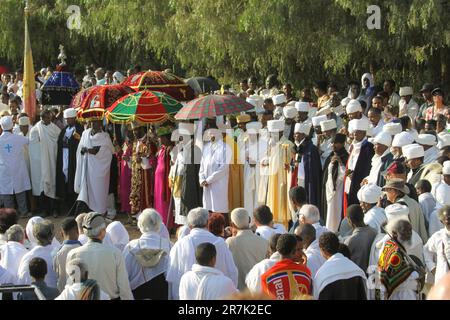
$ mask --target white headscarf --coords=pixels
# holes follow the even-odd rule
[[[115,83],[119,84],[123,82],[125,78],[123,74],[121,72],[117,71],[113,73],[113,79]]]
[[[109,235],[111,240],[115,247],[122,251],[124,247],[128,244],[129,240],[129,235],[126,229],[123,225],[123,224],[117,221],[113,222],[107,226],[106,231]]]
[[[36,246],[38,245],[37,240],[34,235],[33,232],[33,226],[38,223],[44,220],[45,219],[39,216],[37,216],[30,218],[29,221],[28,220],[25,230],[26,231],[26,235],[29,241],[29,244],[28,249],[30,250]],[[53,238],[52,243],[52,247],[57,248],[59,248],[60,244],[58,240],[55,238]]]
[[[374,79],[372,75],[373,74],[368,73],[364,73],[361,79],[361,84],[362,88],[363,88],[367,89],[364,84],[364,80],[365,78],[369,79],[370,85],[368,86],[373,87],[375,84]]]

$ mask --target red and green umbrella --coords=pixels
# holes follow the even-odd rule
[[[182,104],[170,96],[162,92],[144,90],[136,93],[128,94],[117,101],[109,108],[106,111],[107,120],[113,123],[130,123],[134,121],[146,124],[153,124],[162,123],[169,119],[171,115],[175,114],[183,107]]]
[[[95,86],[84,89],[83,89],[76,94],[73,98],[69,107],[79,110],[81,107],[83,102],[89,94],[91,91],[95,89]]]
[[[110,107],[118,100],[122,97],[134,92],[132,89],[127,86],[120,84],[116,85],[101,85],[93,87],[85,97],[82,102],[78,111],[78,116],[81,120],[98,119],[103,119],[105,110]]]
[[[233,114],[248,111],[255,108],[254,106],[248,103],[242,98],[232,95],[208,95],[188,102],[187,105],[180,110],[175,117],[176,120],[188,120],[206,118],[214,118],[218,116],[229,114]]]
[[[135,90],[136,91],[145,90],[163,92],[171,96],[178,101],[188,101],[195,98],[195,93],[193,89],[179,77],[173,74],[160,71],[156,71],[148,70],[128,77],[122,84],[126,85]]]

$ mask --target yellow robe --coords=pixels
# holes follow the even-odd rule
[[[274,223],[282,223],[287,229],[288,223],[291,218],[289,207],[289,197],[288,197],[290,181],[290,172],[285,167],[290,164],[294,151],[294,144],[283,136],[278,143],[270,149],[269,157],[269,166],[268,189],[266,205],[271,209],[274,217]]]
[[[238,159],[239,155],[238,145],[231,136],[227,135],[225,140],[232,151],[233,149],[231,163],[229,167],[229,177],[228,192],[229,212],[236,208],[240,208],[244,207],[244,165],[239,163]]]

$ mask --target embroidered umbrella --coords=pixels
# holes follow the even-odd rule
[[[116,85],[104,85],[92,87],[92,88],[85,98],[83,100],[78,110],[78,116],[80,120],[84,120],[103,119],[105,110],[110,107],[118,100],[122,97],[134,92],[131,88],[128,87],[121,84]]]
[[[68,106],[71,108],[77,109],[81,108],[81,105],[84,100],[95,87],[96,86],[92,86],[92,87],[87,88],[80,91],[73,97],[70,105]]]
[[[123,97],[114,103],[111,107],[106,110],[106,118],[113,123],[130,123],[134,121],[146,124],[153,124],[162,123],[169,119],[171,115],[175,114],[184,106],[180,103],[170,96],[162,92],[144,90],[136,93],[132,93]]]
[[[41,100],[43,105],[70,105],[71,102],[74,95],[78,92],[80,87],[72,73],[63,71],[55,71],[45,82],[42,87],[42,96]]]
[[[176,120],[186,120],[206,118],[212,118],[223,115],[238,113],[254,109],[254,106],[248,103],[242,98],[232,95],[209,95],[194,100],[187,103],[187,105],[180,110],[175,117]]]
[[[161,71],[152,71],[150,70],[133,75],[127,78],[122,84],[129,86],[136,91],[145,90],[164,92],[179,101],[188,101],[195,98],[195,92],[191,87],[180,78],[175,75]]]

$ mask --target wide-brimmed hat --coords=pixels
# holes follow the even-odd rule
[[[405,181],[401,179],[390,179],[389,181],[388,179],[385,185],[382,189],[384,191],[386,191],[386,189],[395,189],[405,194],[409,194],[409,188],[405,185]]]

